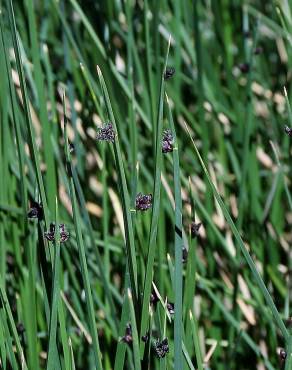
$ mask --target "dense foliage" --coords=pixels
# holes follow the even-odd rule
[[[290,104],[292,8],[288,1],[217,1],[163,0],[159,1],[25,0],[2,0],[1,5],[0,28],[0,304],[0,368],[7,369],[215,369],[292,369],[291,284],[292,202],[290,196],[292,116]]]

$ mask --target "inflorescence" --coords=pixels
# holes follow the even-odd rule
[[[191,234],[192,238],[195,238],[199,236],[199,231],[202,224],[203,223],[198,222],[200,223],[192,222],[191,225]]]
[[[291,128],[286,125],[284,128],[285,133],[289,136],[292,136],[292,128]]]
[[[33,201],[31,201],[31,207],[28,212],[27,215],[28,218],[37,218],[40,222],[43,218],[43,209],[42,205],[37,202]]]
[[[108,123],[103,126],[104,127],[99,128],[97,134],[96,139],[99,141],[106,141],[111,142],[113,143],[115,141],[116,133],[112,123]]]
[[[141,192],[137,194],[136,199],[136,210],[145,211],[152,207],[152,194],[142,194]]]
[[[173,77],[173,76],[175,73],[175,68],[173,67],[167,67],[164,74],[164,80],[168,80]]]
[[[159,341],[156,342],[154,348],[156,355],[160,358],[164,358],[165,356],[169,351],[168,339],[166,338],[164,338],[161,342]]]
[[[168,129],[163,132],[162,143],[162,152],[165,153],[172,152],[173,150],[174,139],[173,136],[172,132]]]
[[[125,343],[129,344],[133,341],[132,334],[132,330],[131,325],[129,322],[126,326],[125,335],[120,339]]]
[[[65,225],[64,224],[60,224],[59,227],[60,239],[60,243],[62,243],[66,242],[69,238],[69,233],[66,229]],[[56,224],[52,223],[50,225],[49,231],[45,232],[44,235],[46,239],[52,242],[56,241],[55,240],[55,225]]]

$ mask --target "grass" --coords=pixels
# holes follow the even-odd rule
[[[110,1],[104,2],[48,0],[42,2],[5,0],[0,3],[0,68],[2,79],[0,97],[0,369],[177,369],[236,369],[292,369],[291,292],[291,173],[290,169],[291,137],[283,126],[292,127],[290,74],[292,18],[292,8],[287,1],[262,3],[182,1]],[[97,141],[97,132],[110,122],[115,138],[111,141]],[[152,195],[151,206],[145,212],[136,207],[137,193]],[[63,243],[58,229],[64,223],[71,237]],[[53,222],[56,228],[55,238],[50,242],[45,235]],[[191,222],[202,223],[197,236],[191,230]],[[176,73],[167,80],[165,73],[172,66]],[[165,143],[167,130],[172,134],[171,144]],[[38,212],[38,217],[27,217],[33,211]],[[170,145],[170,152],[165,152],[165,145]],[[42,207],[31,210],[36,203]]]

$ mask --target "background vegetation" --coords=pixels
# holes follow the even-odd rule
[[[290,106],[292,8],[288,1],[169,1],[14,0],[2,0],[0,20],[0,136],[0,368],[7,369],[226,369],[292,369],[291,304],[291,281],[292,203],[290,197],[290,140],[292,121]],[[98,129],[110,122],[116,135],[113,142],[97,140]],[[152,206],[146,211],[136,210],[136,197],[139,192],[152,195]],[[162,153],[162,139],[167,128],[173,136],[170,153]],[[170,79],[164,79],[165,67],[175,67],[175,73]],[[55,223],[56,234],[46,234]],[[199,231],[191,233],[191,225]]]

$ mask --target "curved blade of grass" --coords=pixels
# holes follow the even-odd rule
[[[166,56],[161,78],[159,100],[158,104],[157,125],[155,132],[156,132],[155,163],[155,175],[153,197],[153,202],[151,220],[150,234],[148,246],[148,250],[147,263],[144,284],[141,319],[140,340],[145,333],[148,325],[149,316],[149,307],[151,288],[153,276],[153,270],[156,248],[156,242],[160,204],[161,173],[162,159],[162,151],[161,147],[163,119],[164,91],[164,75],[166,68],[168,59],[170,44],[170,38],[169,41]],[[140,344],[140,349],[141,357],[143,357],[145,346],[144,342],[141,339]]]
[[[236,240],[247,263],[267,303],[270,308],[276,322],[285,340],[287,342],[289,338],[289,334],[269,292],[266,287],[264,282],[260,274],[257,269],[255,264],[253,260],[245,246],[239,232],[234,223],[225,205],[212,181],[203,160],[189,131],[187,125],[185,125],[187,131],[189,135],[200,163],[205,174],[212,189],[213,194],[218,203],[231,230]]]
[[[183,353],[185,357],[185,358],[190,370],[196,370],[191,361],[191,359],[186,347],[184,343],[183,342],[182,347]]]

